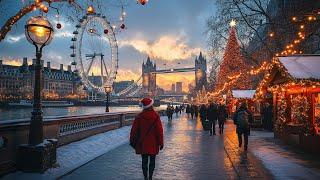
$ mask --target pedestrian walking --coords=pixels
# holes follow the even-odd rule
[[[202,104],[200,107],[199,114],[200,114],[200,118],[201,122],[204,122],[207,118],[207,109],[205,105],[206,104]]]
[[[241,149],[242,145],[242,134],[244,137],[244,149],[247,150],[248,146],[248,137],[250,134],[250,123],[254,122],[253,121],[253,118],[252,113],[248,110],[247,105],[244,101],[244,104],[243,102],[235,113],[233,119],[236,126],[236,132],[238,136],[239,146]]]
[[[224,124],[226,120],[226,119],[228,116],[228,114],[226,106],[220,103],[218,107],[218,116],[219,130],[219,134],[223,134],[224,130]]]
[[[140,102],[142,103],[143,111],[137,115],[133,123],[130,134],[130,144],[135,150],[136,154],[140,154],[142,158],[142,169],[145,180],[152,180],[153,173],[155,168],[155,162],[156,156],[159,152],[159,149],[162,150],[164,145],[163,138],[163,130],[159,114],[153,109],[153,105],[154,101],[150,98],[145,98]]]
[[[170,104],[168,104],[166,111],[167,116],[169,121],[173,120],[172,119],[172,112]]]
[[[178,117],[179,109],[179,107],[177,105],[175,108],[176,117]]]
[[[199,114],[199,108],[196,104],[194,109],[196,110],[194,111],[195,113],[196,120],[198,118]]]
[[[189,103],[186,107],[186,112],[188,119],[190,115],[190,106]]]
[[[190,108],[190,112],[192,120],[194,118],[195,110],[195,105],[192,104]]]
[[[215,131],[215,127],[217,119],[218,114],[217,109],[217,105],[214,103],[210,103],[208,110],[208,115],[206,116],[208,116],[210,131],[210,136],[215,135],[216,135]]]
[[[179,114],[183,113],[182,112],[182,110],[183,108],[181,104],[179,107]]]

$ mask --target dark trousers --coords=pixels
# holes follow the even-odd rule
[[[238,135],[239,147],[243,146],[242,145],[242,134],[244,137],[244,146],[245,150],[247,150],[248,144],[248,133],[238,133]]]
[[[216,132],[215,134],[215,129],[216,121],[211,121],[209,120],[210,134],[210,135],[214,134],[215,136]]]
[[[194,114],[194,113],[191,113],[191,117],[193,120]]]
[[[145,179],[148,179],[149,176],[149,179],[152,179],[152,177],[155,167],[155,161],[156,155],[151,155],[143,154],[142,156],[141,154],[142,160],[142,166],[143,174]],[[148,177],[148,173],[149,171],[149,175]]]
[[[224,121],[219,121],[219,130],[220,134],[223,134],[224,126]]]

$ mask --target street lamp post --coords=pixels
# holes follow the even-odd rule
[[[112,91],[112,87],[113,86],[107,85],[103,88],[105,89],[106,97],[106,112],[109,112],[109,108],[110,94]]]
[[[30,123],[28,144],[20,145],[18,152],[18,168],[24,171],[39,172],[44,171],[48,168],[52,166],[52,164],[56,162],[56,156],[55,158],[56,150],[57,140],[44,140],[43,131],[43,115],[41,101],[41,92],[42,66],[41,62],[42,52],[43,47],[49,44],[53,38],[53,29],[51,24],[45,17],[41,16],[31,17],[27,22],[25,26],[25,34],[28,41],[35,46],[36,50],[36,57],[34,67],[34,85],[33,108],[32,115]]]

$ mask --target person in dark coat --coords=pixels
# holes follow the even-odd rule
[[[177,105],[175,108],[176,117],[178,117],[179,109],[179,107]]]
[[[205,105],[203,103],[200,107],[199,113],[200,115],[200,119],[202,122],[206,120],[207,116],[207,109]]]
[[[199,114],[199,108],[196,104],[194,108],[196,110],[194,111],[195,113],[196,120],[198,118]]]
[[[273,127],[272,118],[273,113],[272,110],[272,106],[268,103],[266,103],[263,111],[263,119],[264,129],[272,131]]]
[[[188,118],[190,115],[190,106],[189,103],[186,107],[186,112]]]
[[[236,132],[238,136],[239,146],[240,147],[242,147],[242,134],[244,137],[244,149],[247,150],[248,146],[248,137],[250,134],[250,124],[253,123],[253,117],[252,113],[248,110],[247,106],[246,102],[242,103],[235,113],[233,119],[236,126]]]
[[[208,114],[207,114],[210,125],[210,136],[215,135],[216,135],[215,130],[215,126],[217,119],[218,111],[217,113],[217,108],[216,104],[212,103],[211,102],[208,108]]]
[[[143,110],[142,112],[138,114],[133,123],[130,134],[130,145],[134,147],[136,154],[141,154],[142,160],[142,167],[144,178],[146,180],[152,180],[153,173],[155,166],[155,160],[156,156],[159,152],[159,149],[162,150],[164,145],[163,136],[163,130],[162,125],[159,114],[153,109],[153,100],[149,98],[145,98],[140,102],[142,102]]]
[[[190,110],[192,120],[193,119],[195,111],[195,105],[191,105]]]
[[[167,116],[169,121],[172,120],[172,112],[170,104],[168,104],[166,111]]]
[[[219,104],[218,108],[217,112],[218,110],[218,117],[219,129],[219,133],[222,134],[223,134],[224,128],[224,124],[226,120],[226,119],[228,116],[228,114],[226,106],[222,104]]]

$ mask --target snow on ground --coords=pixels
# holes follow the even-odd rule
[[[126,143],[128,144],[129,140],[130,126],[126,126],[121,128],[110,131],[92,136],[85,139],[62,146],[57,149],[57,161],[59,165],[58,167],[49,169],[45,173],[41,174],[37,173],[28,173],[18,172],[12,173],[4,177],[3,179],[10,179],[37,180],[41,180],[56,179],[69,172],[104,154]],[[161,117],[163,122],[167,121],[167,117]]]
[[[276,179],[320,179],[320,173],[319,169],[312,167],[311,163],[306,160],[299,158],[296,154],[285,149],[279,145],[275,144],[273,140],[273,132],[263,132],[253,131],[250,138],[249,142],[250,150],[256,157],[260,159],[265,167],[273,174]]]

